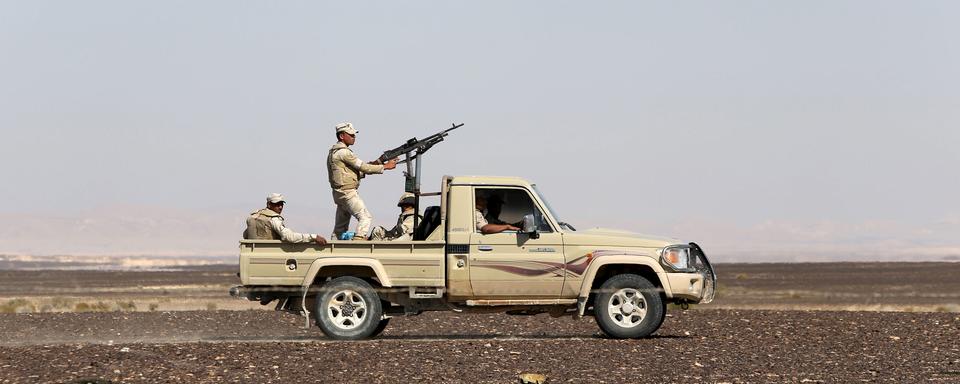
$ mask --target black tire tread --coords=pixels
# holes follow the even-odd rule
[[[382,321],[382,307],[380,298],[373,286],[368,282],[356,277],[348,276],[333,278],[322,286],[316,300],[316,323],[329,338],[340,340],[358,340],[370,338],[383,330],[379,328]],[[324,304],[332,294],[343,289],[350,289],[360,292],[367,304],[367,317],[362,325],[352,331],[344,331],[336,328],[327,322],[325,317],[327,314]]]
[[[648,337],[658,330],[664,320],[666,312],[666,305],[656,287],[648,280],[640,275],[632,274],[618,274],[605,281],[601,287],[601,291],[596,297],[594,303],[594,314],[597,324],[605,334],[613,338],[623,339]],[[635,288],[641,291],[647,304],[647,315],[638,326],[631,328],[623,328],[616,324],[607,316],[606,304],[614,292],[619,289],[630,287]]]

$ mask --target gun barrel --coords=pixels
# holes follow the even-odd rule
[[[443,140],[444,137],[449,134],[449,132],[463,126],[465,124],[461,123],[459,124],[452,124],[451,128],[449,128],[420,140],[415,138],[408,140],[405,144],[391,150],[386,151],[380,156],[379,160],[382,162],[390,160],[398,157],[401,155],[416,151],[424,152],[435,144]]]

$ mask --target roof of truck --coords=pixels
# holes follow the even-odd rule
[[[507,176],[455,176],[452,180],[451,184],[486,185],[519,185],[524,186],[532,184],[528,181],[519,177]]]

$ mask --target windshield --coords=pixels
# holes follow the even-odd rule
[[[544,204],[551,215],[558,223],[562,227],[567,228],[570,230],[575,231],[575,229],[570,225],[562,221],[556,211],[553,209],[544,195],[538,188],[536,184],[531,184],[534,190]]]

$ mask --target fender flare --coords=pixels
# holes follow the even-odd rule
[[[620,254],[606,254],[601,257],[597,257],[589,266],[584,275],[578,296],[578,312],[581,317],[585,312],[589,295],[598,271],[604,266],[609,265],[638,265],[651,268],[655,273],[664,292],[667,297],[672,297],[672,293],[669,285],[665,278],[666,273],[663,268],[657,261],[648,257],[638,257],[638,255],[626,253]],[[659,282],[651,282],[655,284]]]
[[[322,268],[332,266],[347,266],[368,267],[372,269],[383,287],[391,287],[392,283],[383,266],[378,260],[368,258],[346,257],[334,257],[330,258],[321,258],[317,259],[312,262],[302,283],[302,287],[306,290],[310,287]]]

